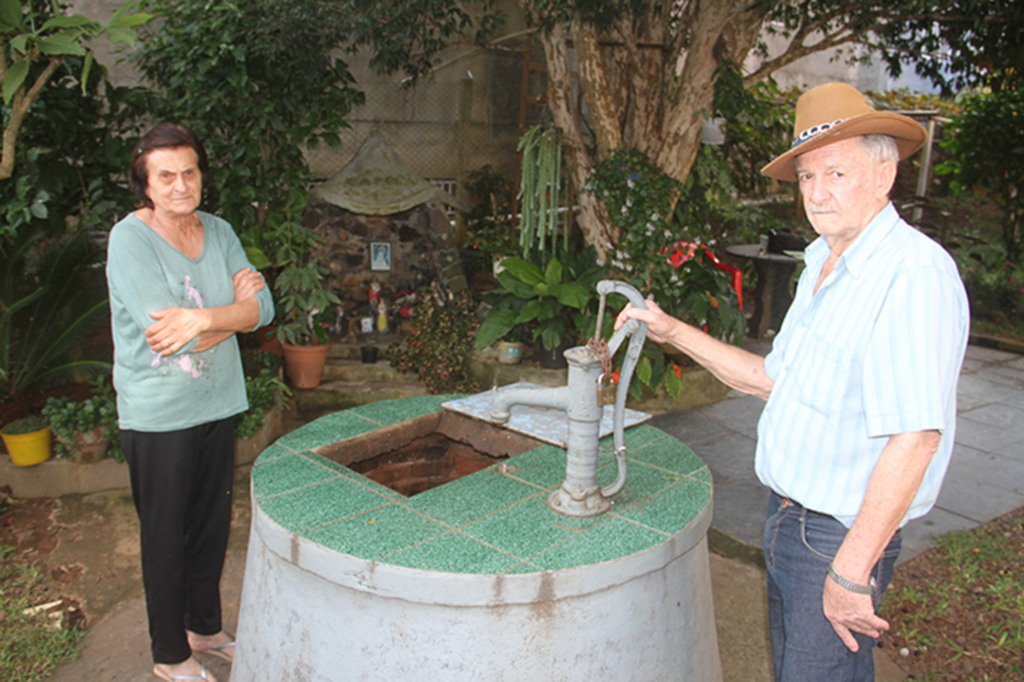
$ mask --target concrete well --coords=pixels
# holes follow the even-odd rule
[[[330,415],[285,436],[262,453],[252,469],[253,518],[232,677],[235,682],[263,680],[568,680],[596,674],[613,681],[721,680],[705,535],[711,519],[711,477],[706,466],[675,438],[644,424],[626,431],[630,476],[607,514],[581,520],[550,511],[544,499],[564,478],[565,451],[443,410],[441,406],[449,397],[431,396],[373,403]],[[406,498],[344,466],[379,455],[435,431],[490,456],[510,456],[480,471]],[[601,455],[601,476],[614,479],[615,469],[611,455]],[[601,444],[602,453],[612,449],[608,437]]]

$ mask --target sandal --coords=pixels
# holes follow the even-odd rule
[[[199,676],[193,675],[186,675],[172,676],[160,669],[160,664],[156,664],[153,669],[153,674],[160,679],[166,682],[171,682],[191,680],[196,680],[210,682],[217,682],[216,678],[207,673],[205,664],[201,664],[201,672]]]
[[[225,649],[235,646],[235,642],[232,641],[210,649],[199,651],[196,653],[204,653],[212,655],[230,663],[233,662],[233,649],[231,654],[225,652]]]

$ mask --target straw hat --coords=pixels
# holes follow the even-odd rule
[[[760,170],[763,174],[781,180],[796,181],[795,162],[796,156],[848,138],[871,134],[884,134],[894,138],[902,160],[921,148],[925,142],[927,134],[924,127],[909,117],[892,112],[877,111],[862,93],[845,83],[830,83],[813,88],[802,95],[797,102],[793,143],[791,149],[777,157]]]

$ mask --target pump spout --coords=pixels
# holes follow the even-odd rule
[[[512,387],[494,390],[490,412],[491,419],[498,423],[506,423],[511,415],[511,408],[516,405],[521,405],[569,411],[569,403],[568,386],[554,388],[534,387]]]

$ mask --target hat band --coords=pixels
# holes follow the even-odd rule
[[[792,149],[805,142],[818,134],[826,131],[844,121],[845,120],[841,118],[833,121],[815,125],[799,133],[794,140],[791,146]]]

